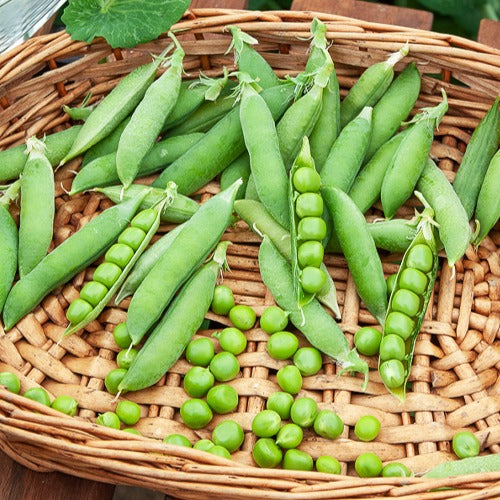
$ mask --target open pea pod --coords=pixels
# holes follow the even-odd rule
[[[388,390],[401,400],[405,400],[406,386],[409,376],[416,342],[434,285],[438,266],[438,261],[436,237],[434,233],[437,225],[433,218],[434,212],[420,194],[416,192],[417,197],[421,198],[426,208],[418,217],[419,221],[416,234],[413,240],[405,253],[399,270],[395,279],[395,284],[389,300],[379,355],[379,370],[382,381]]]
[[[163,198],[152,208],[142,210],[132,220],[130,226],[125,229],[118,238],[118,243],[110,248],[106,254],[104,263],[95,270],[93,280],[85,285],[80,292],[80,297],[72,302],[66,312],[70,323],[59,340],[80,330],[97,318],[104,308],[110,301],[124,281],[134,266],[136,262],[145,250],[160,225],[162,213],[166,206],[172,203],[176,195],[176,186],[171,182],[164,192]],[[134,231],[139,234],[142,239],[137,245],[122,238],[126,231]],[[84,291],[87,286],[88,293]]]

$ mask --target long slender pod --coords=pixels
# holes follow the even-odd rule
[[[220,184],[221,190],[223,190],[230,186],[235,180],[241,178],[243,182],[236,196],[236,199],[244,198],[247,185],[251,172],[249,154],[245,152],[237,158],[222,171],[220,178]]]

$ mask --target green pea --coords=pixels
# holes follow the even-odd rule
[[[122,271],[119,266],[113,263],[109,262],[104,262],[97,267],[94,272],[93,276],[93,280],[101,283],[109,289],[113,286],[113,285],[121,275]]]
[[[117,324],[113,330],[113,336],[116,344],[123,349],[127,349],[131,345],[132,341],[128,332],[127,327],[125,322],[123,323]]]
[[[344,429],[344,424],[340,417],[334,412],[328,409],[324,409],[319,412],[314,421],[313,427],[315,432],[320,436],[330,439],[334,439],[341,435]]]
[[[211,340],[205,337],[201,337],[190,341],[186,349],[185,355],[188,362],[194,365],[206,367],[210,364],[210,362],[214,356],[214,346]]]
[[[290,418],[290,412],[294,399],[292,395],[286,392],[278,391],[271,394],[268,398],[266,404],[266,409],[273,410],[278,413],[282,420],[286,420]]]
[[[125,349],[119,352],[116,359],[119,368],[127,369],[131,366],[138,354],[138,351],[133,348],[131,349]]]
[[[259,467],[266,468],[275,468],[282,462],[283,454],[280,448],[272,438],[262,438],[257,440],[252,451],[252,455],[254,460]]]
[[[119,418],[124,424],[129,425],[135,425],[139,421],[141,412],[139,405],[132,401],[124,400],[119,402],[117,406],[115,411]]]
[[[212,387],[207,394],[207,403],[213,411],[219,414],[226,414],[232,412],[237,408],[239,399],[238,393],[233,387],[226,384],[222,384]]]
[[[280,428],[281,424],[281,419],[278,413],[272,410],[267,410],[267,409],[260,412],[253,418],[252,423],[252,431],[256,436],[261,437],[268,438],[273,436],[277,434]]]
[[[231,459],[231,456],[228,450],[222,446],[218,445],[215,445],[210,448],[207,451],[212,454],[228,459]]]
[[[477,456],[479,454],[481,446],[478,439],[472,432],[468,431],[457,432],[453,437],[452,442],[452,447],[454,452],[460,459]]]
[[[153,225],[155,221],[157,216],[157,212],[152,208],[148,208],[143,210],[142,210],[137,214],[135,215],[130,224],[133,227],[138,228],[144,231],[144,232],[148,232]]]
[[[18,376],[11,372],[0,372],[0,385],[5,386],[7,390],[16,394],[19,394],[20,390],[20,382]]]
[[[302,442],[303,436],[303,432],[302,428],[298,425],[294,423],[288,423],[283,426],[278,432],[276,439],[276,442],[281,448],[288,449],[296,448]]]
[[[410,470],[404,464],[397,462],[392,462],[385,465],[382,470],[382,477],[409,477],[412,475]]]
[[[313,347],[304,347],[297,350],[293,358],[293,363],[298,367],[300,371],[302,376],[310,376],[314,375],[319,372],[322,366],[322,357],[320,351]]]
[[[212,440],[215,445],[222,446],[227,449],[229,453],[232,453],[239,449],[244,440],[244,433],[242,427],[236,422],[232,420],[225,420],[217,425],[212,432]]]
[[[355,463],[355,469],[357,473],[360,477],[375,477],[379,476],[382,471],[383,467],[382,462],[379,457],[375,454],[371,452],[367,452],[360,455],[356,458]]]
[[[405,377],[405,370],[402,362],[396,359],[392,359],[385,361],[380,365],[379,372],[382,379],[384,383],[388,388],[393,389],[399,387],[403,384]]]
[[[371,415],[365,415],[360,418],[355,424],[354,433],[361,441],[371,441],[375,439],[379,434],[381,425],[379,420],[375,417]]]
[[[298,222],[297,228],[297,232],[299,240],[315,240],[320,241],[324,239],[326,235],[327,229],[325,221],[320,217],[305,217]]]
[[[99,415],[96,420],[96,424],[115,429],[120,429],[120,420],[117,414],[113,412],[109,411]]]
[[[415,324],[413,320],[409,317],[401,312],[394,311],[389,313],[386,319],[384,330],[386,335],[391,334],[399,335],[402,339],[406,341],[412,334]]]
[[[238,374],[240,370],[240,366],[238,360],[232,353],[223,351],[215,355],[210,362],[210,370],[214,376],[217,381],[224,382],[234,379]]]
[[[380,360],[383,361],[394,359],[402,361],[405,358],[406,354],[405,342],[403,340],[399,335],[389,334],[384,336],[380,344]]]
[[[405,289],[410,290],[418,295],[422,295],[427,290],[428,280],[427,276],[421,271],[417,269],[411,268],[407,268],[402,271],[399,280],[399,287]]]
[[[397,273],[396,273],[389,275],[386,280],[387,292],[389,296],[392,294],[394,287],[396,283]]]
[[[34,401],[36,401],[46,406],[50,406],[50,398],[46,390],[40,387],[33,387],[26,390],[23,396]]]
[[[76,413],[78,406],[78,402],[72,397],[65,395],[60,395],[53,400],[51,404],[51,408],[66,414],[73,417]]]
[[[394,311],[398,311],[412,317],[416,315],[420,309],[421,303],[420,297],[413,292],[409,290],[403,289],[398,289],[393,295],[391,303],[391,307]]]
[[[301,427],[305,427],[304,428],[312,426],[318,414],[318,407],[316,402],[312,398],[308,397],[302,397],[296,399],[292,405],[290,415],[293,422]]]
[[[234,296],[232,290],[228,286],[222,285],[217,285],[214,290],[214,295],[212,300],[211,307],[212,311],[216,314],[223,315],[228,315],[230,311],[235,305]]]
[[[294,395],[298,393],[302,386],[302,377],[299,369],[294,365],[287,365],[280,369],[277,373],[277,381],[282,390],[289,393]]]
[[[434,259],[432,251],[427,245],[423,244],[416,244],[409,250],[407,258],[407,267],[411,268],[415,268],[425,273],[429,272],[432,268]]]
[[[163,442],[167,444],[171,444],[190,448],[192,447],[191,443],[188,438],[181,434],[174,433],[166,436],[163,438]]]
[[[272,334],[269,338],[267,344],[267,350],[269,354],[273,359],[282,360],[292,357],[297,350],[299,344],[297,336],[290,332],[286,331],[280,331]]]
[[[285,452],[282,465],[283,469],[294,470],[298,470],[313,471],[313,460],[311,456],[307,453],[297,449],[290,449]]]
[[[121,368],[116,369],[112,370],[106,375],[105,380],[105,386],[109,393],[114,395],[118,393],[118,386],[126,374],[128,370]]]
[[[101,283],[94,281],[90,281],[84,285],[80,292],[80,299],[81,299],[87,302],[94,308],[98,303],[102,301],[109,290]]]
[[[335,458],[331,456],[325,455],[321,455],[323,456],[318,457],[316,461],[316,470],[319,472],[335,474],[341,474],[341,465],[339,461]]]
[[[206,395],[207,393],[214,385],[215,380],[213,375],[208,368],[198,366],[193,366],[186,374],[184,378],[183,385],[184,389],[189,396],[196,398],[200,398]]]
[[[186,401],[181,405],[180,412],[181,418],[185,425],[192,429],[200,429],[206,426],[212,420],[213,414],[208,404],[203,400],[195,398]]]
[[[309,266],[315,267],[319,267],[323,261],[324,253],[324,248],[320,241],[310,240],[302,243],[298,246],[297,255],[299,264],[302,269]]]
[[[193,448],[199,450],[204,451],[208,451],[214,446],[213,442],[207,439],[199,439],[193,446]]]
[[[241,330],[248,330],[254,326],[256,319],[256,314],[254,310],[250,307],[245,305],[235,305],[229,312],[229,318],[235,327]]]
[[[321,269],[316,267],[309,266],[301,270],[300,276],[300,283],[304,291],[311,294],[315,294],[319,292],[324,286],[326,282],[326,276],[325,272]]]
[[[372,356],[378,353],[380,345],[382,338],[382,333],[375,328],[371,327],[363,327],[356,331],[354,338],[354,344],[359,353],[363,354],[367,356]]]
[[[140,436],[142,435],[139,431],[133,428],[125,428],[120,430],[132,434]]]
[[[288,313],[278,306],[268,306],[263,312],[260,319],[260,327],[267,333],[272,334],[285,329],[288,324]]]
[[[318,192],[320,188],[321,183],[321,179],[319,173],[315,169],[308,167],[299,167],[295,172],[293,179],[293,184],[295,189],[301,193],[310,192]]]
[[[83,320],[93,309],[91,304],[82,298],[78,298],[72,301],[66,312],[66,317],[70,323],[76,324]]]
[[[127,245],[133,249],[134,251],[138,249],[144,239],[146,235],[145,231],[137,227],[128,227],[119,235],[118,239],[118,243],[121,243]]]
[[[322,198],[320,194],[316,193],[307,192],[299,195],[296,200],[295,207],[297,216],[300,218],[309,217],[307,216],[319,217],[322,215],[324,206]]]
[[[135,251],[129,246],[122,243],[117,243],[112,245],[105,255],[105,261],[113,263],[120,267],[121,269],[125,268],[133,256]]]
[[[236,356],[244,352],[247,346],[247,339],[245,335],[239,329],[232,327],[223,329],[218,337],[220,345],[223,350],[231,353]]]

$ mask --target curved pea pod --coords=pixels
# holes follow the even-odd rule
[[[401,400],[405,400],[406,386],[410,372],[416,340],[420,329],[435,282],[438,265],[438,259],[434,229],[436,224],[433,219],[433,209],[427,206],[419,217],[419,222],[416,235],[404,255],[395,282],[389,301],[384,327],[379,359],[379,369],[382,380],[389,391]],[[390,352],[384,355],[384,341],[390,334],[401,338],[405,350],[394,357],[394,352]]]
[[[355,283],[359,295],[368,309],[381,325],[383,325],[387,307],[387,289],[381,262],[373,238],[368,230],[365,218],[346,193],[335,187],[326,186],[322,188],[322,194],[333,220],[334,228],[339,240],[349,268]]]
[[[112,186],[96,189],[96,191],[103,193],[115,203],[119,203],[134,198],[142,193],[146,193],[141,205],[140,209],[152,208],[158,204],[164,198],[165,190],[161,189],[139,184],[133,184],[124,190],[121,185]],[[167,222],[180,223],[189,220],[194,213],[198,210],[200,205],[194,200],[171,190],[169,202],[164,205],[160,213],[160,221]]]
[[[474,245],[478,246],[498,220],[500,216],[500,197],[498,191],[498,186],[500,186],[500,151],[497,151],[491,161],[487,171],[479,194],[475,212],[475,216],[479,231],[474,236]]]
[[[424,168],[431,148],[434,136],[434,127],[437,127],[448,108],[446,93],[442,89],[443,101],[434,108],[425,108],[411,120],[412,125],[403,139],[392,159],[384,177],[381,190],[381,200],[384,213],[387,218],[393,217],[397,211],[411,195]]]
[[[105,210],[68,238],[43,258],[41,262],[28,274],[18,281],[11,290],[4,306],[3,317],[5,329],[9,330],[23,317],[37,306],[45,296],[61,284],[65,283],[98,258],[116,239],[125,228],[138,209],[146,193],[141,193],[139,197],[119,204]]]
[[[82,329],[91,322],[96,319],[118,290],[141,255],[145,250],[160,225],[160,216],[165,206],[172,202],[175,195],[175,185],[171,185],[165,191],[161,200],[153,208],[155,215],[153,220],[147,231],[142,230],[145,234],[142,240],[137,248],[132,248],[133,254],[130,259],[122,269],[120,273],[110,287],[104,286],[107,290],[104,296],[99,300],[97,304],[89,304],[91,307],[90,311],[82,318],[75,322],[70,322],[63,334],[60,340]],[[137,213],[138,218],[145,211]],[[135,217],[130,223],[134,224]],[[129,229],[134,226],[130,226],[125,231]],[[85,300],[80,297],[78,300]],[[107,257],[104,262],[108,262]],[[119,235],[118,241],[121,240]]]
[[[166,311],[158,324],[151,333],[117,388],[121,392],[136,391],[151,386],[157,382],[180,357],[195,333],[201,326],[210,306],[219,274],[225,263],[226,248],[231,243],[224,241],[218,245],[211,260],[195,272],[191,278],[183,285],[178,294]]]
[[[400,50],[390,55],[386,61],[374,64],[365,70],[351,89],[340,105],[340,110],[341,128],[345,127],[348,123],[358,115],[365,106],[374,106],[388,88],[392,81],[394,76],[394,66],[409,53],[409,46],[407,42]]]
[[[202,133],[195,133],[184,136],[170,137],[156,143],[152,147],[145,156],[141,162],[138,170],[137,177],[143,177],[162,170],[165,166],[174,161],[178,158],[203,137]],[[87,164],[88,168],[82,168],[77,174],[73,180],[69,195],[71,195],[91,189],[105,186],[119,182],[118,174],[116,164],[116,152],[111,152],[103,156],[96,158],[92,162]]]
[[[323,166],[320,171],[321,179],[323,185],[334,186],[345,192],[349,191],[362,164],[370,139],[372,124],[372,107],[365,107],[354,120],[351,121],[340,133],[337,139],[334,143]]]
[[[416,102],[420,92],[421,80],[419,72],[414,61],[412,62],[396,77],[387,90],[373,108],[372,121],[372,132],[369,145],[365,157],[365,161],[369,160],[393,135],[399,128],[402,122],[407,119]]]
[[[422,194],[434,211],[435,219],[439,226],[439,237],[445,249],[449,266],[452,267],[464,254],[472,238],[472,234],[468,218],[466,212],[453,188],[442,171],[436,165],[430,157],[417,184],[417,188]]]
[[[240,119],[246,147],[250,158],[250,166],[258,197],[272,216],[282,225],[287,228],[290,224],[290,219],[288,203],[288,177],[280,151],[278,138],[275,124],[272,114],[263,98],[254,87],[254,83],[249,74],[239,73],[241,89]]]
[[[210,129],[195,145],[163,171],[152,185],[156,187],[164,187],[169,180],[177,184],[179,193],[187,195],[191,194],[213,179],[241,154],[245,151],[245,144],[239,115],[240,111],[238,104]],[[284,112],[292,98],[294,89],[293,84],[283,84],[263,91],[262,95],[275,119],[279,118]]]
[[[250,163],[250,159],[248,153],[243,153],[222,171],[220,178],[220,184],[221,190],[228,188],[233,182],[240,178],[241,178],[243,182],[238,191],[235,199],[240,199],[245,197],[245,193],[249,178],[251,174]]]
[[[290,233],[277,223],[260,202],[252,200],[243,199],[235,201],[234,206],[235,210],[242,220],[244,220],[255,233],[262,237],[265,235],[269,237],[282,256],[291,264],[292,260],[291,249],[291,238]],[[340,319],[340,312],[337,300],[337,294],[334,282],[325,265],[322,262],[321,269],[325,272],[327,280],[323,288],[316,295],[316,299],[331,310],[337,319]]]
[[[45,136],[44,141],[46,148],[45,153],[52,166],[58,165],[62,158],[67,154],[71,147],[82,126],[76,125],[61,131]],[[0,181],[6,181],[18,178],[21,174],[26,163],[28,157],[26,153],[26,145],[22,144],[5,150],[0,152]]]
[[[269,238],[265,236],[260,246],[259,253],[259,263],[261,275],[265,285],[268,287],[279,306],[290,313],[289,319],[304,335],[310,344],[337,362],[346,371],[363,373],[365,378],[364,388],[368,379],[368,366],[359,356],[355,349],[350,350],[346,337],[335,321],[325,310],[316,299],[303,306],[301,310],[297,309],[296,299],[293,289],[293,280],[291,266],[274,246]]]
[[[129,305],[126,323],[133,345],[137,345],[158,319],[170,302],[178,288],[187,280],[194,270],[200,265],[217,243],[231,221],[234,200],[241,181],[237,180],[231,187],[215,196],[203,204],[197,212],[184,225],[174,242],[159,259],[137,289]]]
[[[497,97],[493,104],[474,131],[469,142],[454,180],[453,186],[459,197],[470,220],[474,211],[481,186],[490,162],[497,150],[500,139],[500,114],[499,107],[500,97]]]
[[[65,105],[62,106],[63,111],[68,114],[71,119],[77,121],[85,121],[91,113],[95,107],[95,105],[86,106],[84,102],[88,101],[87,97],[90,98],[90,94],[89,93],[84,101],[81,106],[72,107]]]
[[[454,476],[461,476],[469,474],[475,474],[487,472],[498,472],[500,469],[500,454],[490,454],[444,462],[439,464],[423,475],[423,477],[432,478],[448,478]]]
[[[259,85],[264,89],[278,85],[280,81],[269,64],[252,46],[259,43],[255,38],[244,32],[236,26],[228,26],[227,28],[231,33],[232,37],[232,41],[226,53],[234,48],[235,62],[238,66],[238,70],[249,74],[254,79],[258,79]]]
[[[52,167],[44,152],[45,148],[44,143],[34,137],[27,140],[28,159],[21,175],[21,194],[19,236],[19,255],[18,259],[19,273],[21,278],[30,272],[46,255],[53,237],[53,228],[55,208],[54,199],[54,175]]]

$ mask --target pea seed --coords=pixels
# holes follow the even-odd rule
[[[320,241],[324,239],[326,235],[327,229],[325,221],[319,217],[305,217],[299,221],[297,228],[297,232],[299,240],[315,240]]]
[[[398,311],[405,314],[410,317],[415,316],[418,312],[420,308],[421,302],[420,297],[413,292],[409,290],[403,289],[398,289],[394,294],[392,298],[391,306],[394,311]]]
[[[232,353],[223,351],[219,353],[214,356],[210,363],[210,370],[214,376],[217,381],[224,382],[231,380],[237,376],[240,370],[240,366],[238,360]]]
[[[302,269],[300,276],[300,281],[302,288],[305,292],[313,294],[318,293],[322,289],[326,282],[326,276],[325,272],[321,269],[316,267],[309,266]]]
[[[220,315],[228,315],[230,311],[235,305],[234,296],[232,290],[228,286],[222,285],[217,285],[214,290],[214,294],[211,305],[211,308],[214,313]]]
[[[222,384],[212,387],[207,394],[207,403],[213,411],[219,414],[224,414],[229,413],[236,409],[239,399],[238,393],[233,387],[226,384]]]
[[[189,396],[196,398],[200,398],[206,395],[209,390],[213,387],[215,380],[213,374],[206,368],[198,366],[193,366],[186,374],[184,378],[183,385],[184,389]]]
[[[235,327],[241,330],[248,330],[254,326],[256,319],[256,315],[252,308],[248,306],[244,305],[235,305],[229,312],[229,318]]]
[[[290,415],[293,422],[301,427],[310,427],[314,422],[318,414],[318,407],[316,402],[312,398],[308,397],[302,397],[296,399],[291,408]]]
[[[268,438],[273,436],[277,434],[280,428],[281,424],[281,419],[278,413],[272,410],[263,410],[254,417],[252,421],[252,431],[255,435],[259,437]]]
[[[290,332],[286,331],[280,331],[271,335],[267,343],[267,350],[269,354],[273,359],[282,360],[287,359],[294,355],[298,347],[298,340],[297,336]]]
[[[380,344],[380,351],[379,355],[381,361],[385,361],[391,359],[396,359],[402,361],[406,354],[405,344],[402,338],[398,335],[391,334],[384,336]]]
[[[232,327],[223,329],[218,337],[220,345],[223,350],[231,353],[236,356],[242,353],[246,349],[247,343],[247,339],[245,335],[239,329]]]
[[[93,309],[91,304],[85,300],[81,298],[77,298],[71,303],[66,312],[66,317],[70,323],[76,324],[83,320]]]
[[[141,436],[141,433],[137,430],[133,428],[123,428],[122,431],[132,434],[136,435]]]
[[[404,314],[400,312],[395,311],[388,314],[385,325],[385,335],[392,334],[399,335],[402,339],[406,341],[412,334],[415,323],[411,318]]]
[[[110,411],[104,412],[106,413],[101,413],[96,419],[95,423],[98,425],[102,425],[105,427],[109,427],[112,429],[120,429],[120,420],[117,414]]]
[[[399,387],[403,384],[405,376],[405,370],[403,365],[400,360],[392,359],[383,362],[380,366],[379,371],[381,377],[385,384],[388,388],[393,389]]]
[[[335,474],[341,474],[341,466],[339,461],[335,458],[331,456],[325,455],[321,455],[323,456],[318,457],[316,461],[316,470],[319,472]]]
[[[222,446],[227,449],[229,453],[232,453],[239,449],[244,440],[244,433],[242,427],[236,422],[232,420],[227,420],[218,424],[214,429],[212,433],[212,440],[215,445]]]
[[[94,281],[90,281],[84,285],[80,292],[80,298],[84,300],[94,307],[104,298],[108,290],[104,285],[98,282]]]
[[[50,399],[48,394],[46,390],[40,387],[33,387],[26,390],[23,396],[27,398],[45,405],[50,407]]]
[[[180,414],[182,420],[190,429],[200,429],[206,426],[212,420],[213,414],[208,404],[203,400],[194,398],[186,401],[181,405]]]
[[[163,442],[167,444],[171,444],[179,446],[189,447],[190,448],[192,447],[191,443],[188,438],[181,434],[171,434],[163,438]]]
[[[284,469],[293,470],[298,470],[313,471],[313,460],[311,456],[307,453],[297,449],[290,449],[285,452],[282,465]]]
[[[379,420],[375,417],[371,415],[364,415],[356,422],[354,430],[355,435],[362,441],[371,441],[375,439],[379,434],[381,425]]]
[[[125,268],[128,263],[134,255],[134,250],[129,246],[122,243],[116,243],[106,252],[105,256],[105,260],[115,264],[121,268]]]
[[[411,268],[405,268],[401,273],[399,282],[399,286],[404,289],[410,290],[418,295],[422,295],[427,289],[428,279],[426,275],[422,272],[417,269]]]
[[[69,396],[65,395],[60,395],[53,400],[51,404],[51,408],[66,414],[72,416],[76,415],[77,407],[78,409],[78,402],[73,398]]]
[[[118,243],[121,243],[130,246],[134,251],[137,250],[144,239],[146,235],[145,231],[137,227],[129,227],[123,231],[118,238]]]
[[[214,356],[214,347],[212,341],[205,337],[201,337],[190,341],[186,349],[185,355],[188,362],[194,365],[206,367],[210,364],[210,362]]]
[[[278,466],[282,460],[283,456],[282,451],[272,438],[262,438],[257,440],[252,451],[252,455],[257,465],[264,468],[274,468]]]
[[[214,446],[213,442],[207,439],[200,439],[194,444],[193,448],[196,449],[203,451],[208,451]]]
[[[139,405],[132,401],[124,400],[119,402],[117,406],[115,411],[119,418],[124,424],[129,425],[135,425],[139,420],[141,411]]]
[[[276,442],[281,448],[288,449],[296,448],[302,442],[303,436],[303,432],[301,427],[294,423],[288,423],[283,426],[278,432],[276,439]]]
[[[387,464],[383,467],[382,472],[382,477],[409,477],[412,475],[410,470],[404,464],[397,462],[394,462]]]
[[[311,240],[305,241],[299,245],[297,252],[298,261],[301,268],[304,268],[308,266],[319,267],[323,261],[324,254],[324,250],[323,246],[320,241]]]
[[[213,446],[207,450],[210,453],[227,459],[231,459],[231,457],[230,453],[227,449],[222,446],[213,444],[215,445]]]
[[[101,283],[108,288],[108,289],[112,287],[119,277],[123,271],[116,264],[109,262],[104,262],[97,267],[94,272],[93,276],[93,280]]]
[[[286,392],[278,391],[271,394],[268,398],[266,404],[266,409],[273,410],[278,413],[281,419],[286,420],[290,418],[290,413],[291,407],[294,401],[293,396]]]
[[[144,232],[148,232],[152,226],[156,219],[157,215],[156,211],[152,208],[148,208],[141,211],[136,215],[135,215],[130,224],[133,227],[138,228],[144,231]]]
[[[355,469],[357,473],[360,477],[375,477],[379,476],[382,471],[383,467],[381,459],[375,454],[371,452],[367,452],[360,455],[356,458],[355,465]]]
[[[105,378],[105,386],[109,393],[114,395],[118,393],[118,386],[126,374],[128,370],[121,368],[120,368],[109,371]]]
[[[283,391],[287,392],[294,395],[298,393],[302,386],[302,377],[299,370],[296,366],[292,365],[287,365],[280,369],[277,373],[277,379],[278,383]]]
[[[334,439],[341,435],[343,431],[344,427],[343,421],[341,419],[336,413],[328,409],[324,409],[319,412],[314,421],[313,427],[315,432],[320,436],[330,439]]]
[[[119,368],[128,369],[132,364],[138,354],[137,350],[132,348],[132,349],[123,350],[118,353],[116,360]]]
[[[355,346],[360,353],[368,356],[373,356],[379,352],[380,345],[382,337],[382,333],[375,328],[371,327],[362,327],[355,333],[354,338],[354,342]]]
[[[322,357],[320,352],[316,349],[312,347],[305,347],[298,349],[294,355],[293,360],[294,364],[298,367],[300,371],[302,376],[310,376],[314,375],[319,372],[322,366]]]
[[[386,280],[387,287],[387,291],[389,296],[391,295],[393,290],[396,283],[397,272],[393,274],[389,275]]]
[[[322,215],[323,211],[323,200],[320,194],[307,192],[307,193],[300,194],[297,198],[295,207],[296,211],[298,217],[301,218],[309,216],[314,216],[318,217]]]
[[[126,323],[117,324],[113,330],[113,336],[116,344],[123,349],[127,349],[132,342],[132,340],[129,335],[127,330]]]
[[[308,167],[299,167],[295,172],[293,179],[293,184],[295,189],[301,193],[310,192],[318,192],[320,188],[321,182],[320,176],[316,170],[312,168]]]
[[[286,312],[278,306],[268,306],[263,312],[260,319],[260,327],[267,333],[272,334],[285,329],[288,323],[288,313]]]
[[[20,390],[20,382],[18,377],[14,373],[10,372],[0,372],[0,385],[5,386],[7,390],[16,394],[19,394]]]
[[[433,254],[431,249],[427,245],[423,244],[416,244],[409,252],[407,258],[407,267],[411,268],[415,268],[425,273],[429,272],[432,268],[433,262]]]

